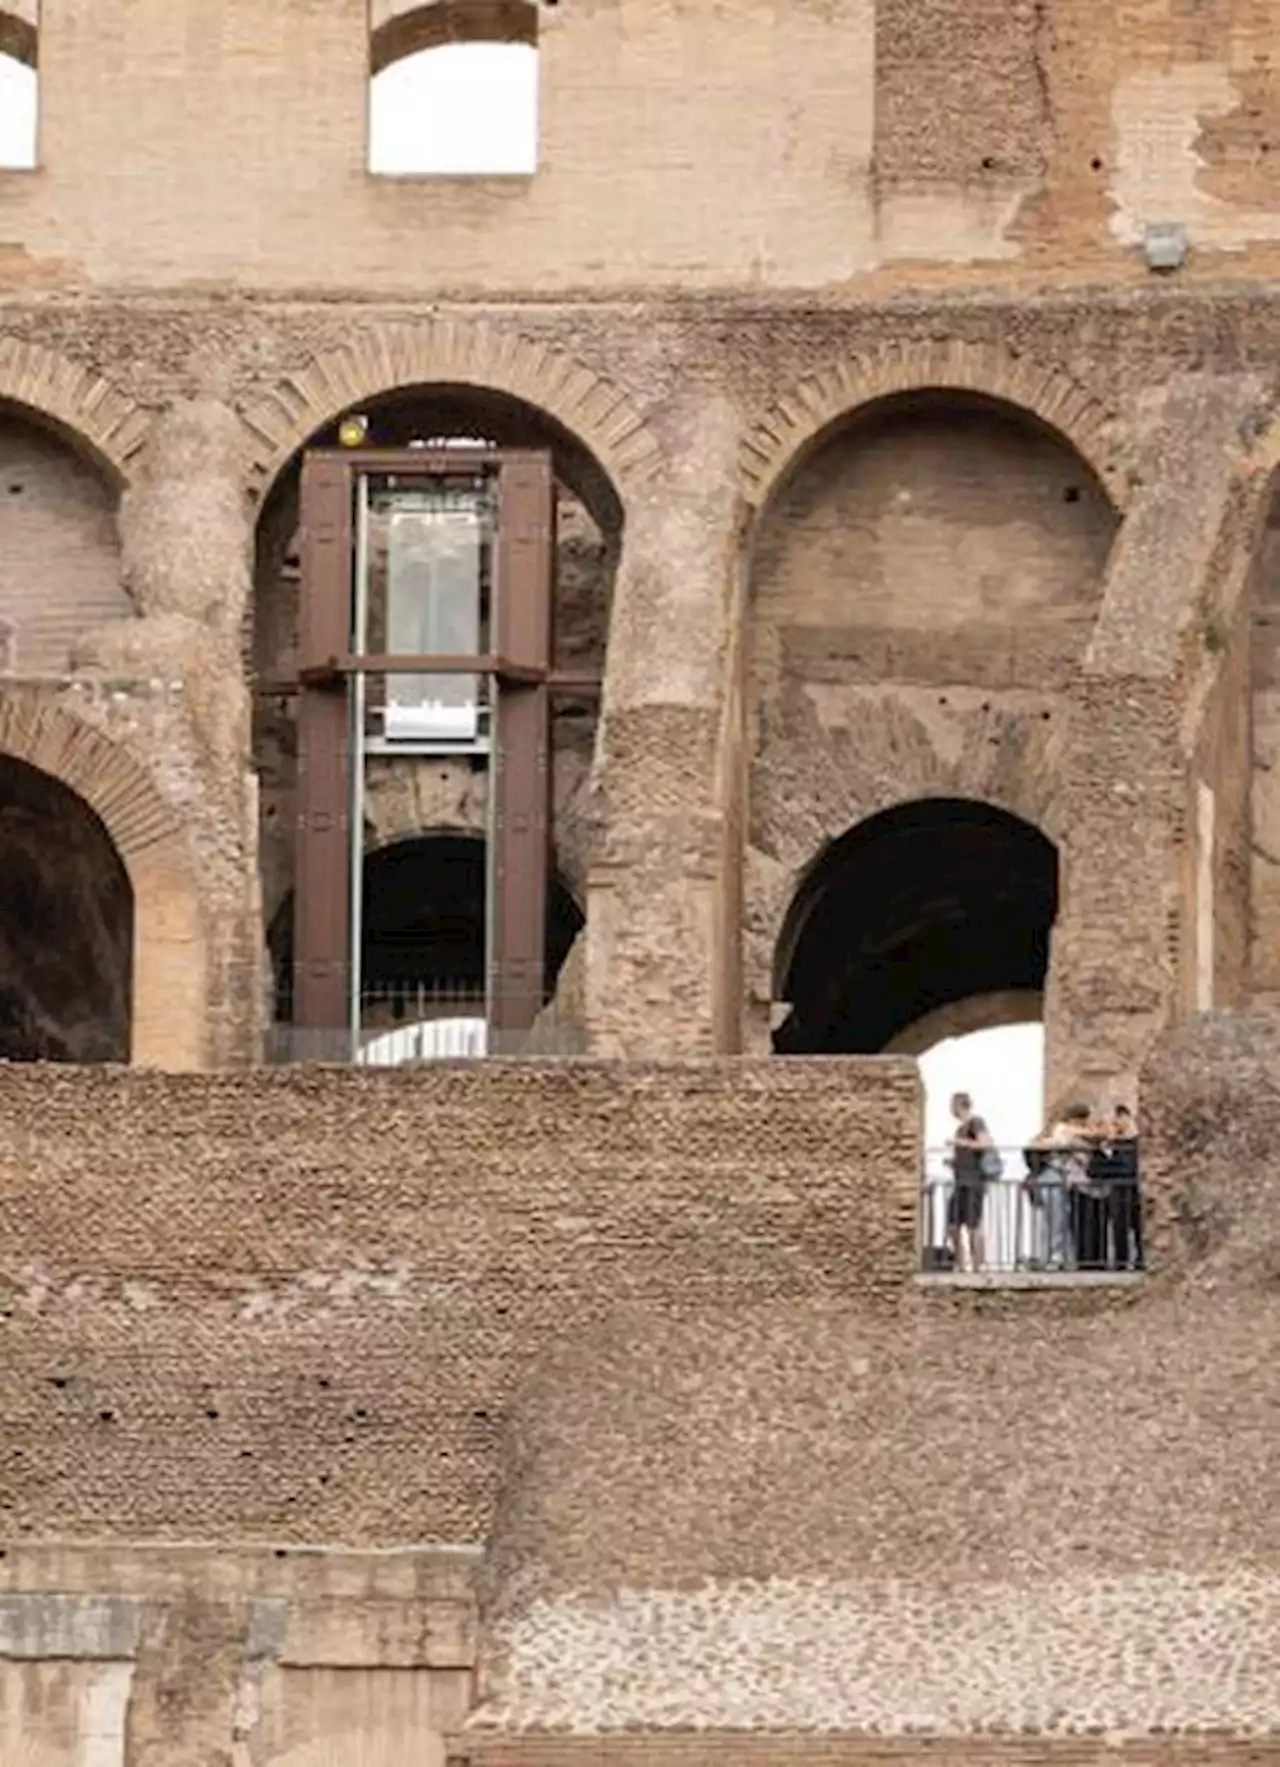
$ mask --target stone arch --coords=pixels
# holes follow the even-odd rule
[[[38,28],[30,6],[20,1],[0,9],[0,55],[6,55],[28,67],[35,68],[38,62]]]
[[[985,803],[1043,831],[1049,839],[1060,844],[1056,759],[1057,728],[1051,715],[1034,720],[1029,734],[1026,719],[997,707],[980,712],[981,694],[972,694],[978,734],[949,751],[938,743],[922,711],[868,689],[858,719],[834,741],[805,708],[792,709],[786,734],[791,761],[775,795],[753,806],[753,820],[769,827],[769,851],[748,850],[745,981],[749,996],[763,1003],[772,995],[774,962],[788,910],[814,858],[835,830],[852,828],[879,814],[916,801],[947,797]]]
[[[939,1042],[991,1029],[1041,1023],[1044,1015],[1044,996],[1041,990],[1006,990],[989,994],[973,996],[930,1011],[890,1042],[885,1049],[885,1055],[922,1056]]]
[[[427,323],[374,327],[349,344],[317,357],[241,411],[252,438],[252,487],[263,499],[286,464],[317,432],[360,403],[416,386],[463,386],[508,395],[544,412],[584,445],[623,493],[652,475],[659,457],[659,442],[628,394],[564,351],[485,322],[444,319]]]
[[[783,1053],[877,1053],[904,1048],[904,1038],[924,1021],[954,1015],[967,1003],[986,1002],[967,1028],[1009,1021],[1013,996],[1043,995],[1060,894],[1061,856],[1057,845],[1036,824],[982,800],[932,796],[898,803],[847,828],[815,850],[786,912],[775,957],[775,996],[792,1010],[775,1046]],[[1016,1009],[1019,1023],[1028,1016],[1023,1002]]]
[[[36,693],[10,688],[0,698],[0,751],[62,782],[84,800],[102,821],[126,869],[134,895],[132,1064],[171,1070],[196,1069],[204,1065],[206,962],[198,886],[181,819],[140,764],[124,747],[71,710]]]
[[[390,5],[385,1],[374,9],[371,42],[371,71],[375,75],[397,62],[424,50],[457,43],[500,42],[538,44],[538,12],[533,0],[426,0],[426,4]]]
[[[796,383],[744,437],[739,458],[740,489],[748,506],[762,510],[781,484],[833,426],[860,409],[901,394],[929,391],[967,394],[1005,403],[1037,419],[1071,446],[1095,475],[1117,511],[1123,512],[1129,490],[1114,433],[1114,415],[1098,397],[1065,373],[997,346],[950,342],[911,342],[840,360]]]
[[[131,480],[135,460],[144,445],[152,414],[112,381],[90,367],[10,334],[0,337],[0,402],[11,403],[46,421],[73,446],[88,454],[119,490]]]

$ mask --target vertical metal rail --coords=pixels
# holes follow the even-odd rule
[[[367,692],[365,675],[358,673],[352,679],[350,695],[351,739],[349,974],[348,1028],[351,1060],[359,1059],[362,1031],[365,761]],[[362,472],[356,479],[355,573],[351,645],[355,655],[363,656],[367,648],[369,547],[369,477]]]

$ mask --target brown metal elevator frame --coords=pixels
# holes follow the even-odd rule
[[[551,697],[598,693],[599,678],[556,676],[553,667],[555,482],[549,453],[445,447],[437,449],[314,449],[304,455],[301,479],[302,582],[301,586],[293,1020],[299,1029],[329,1031],[347,1023],[350,1011],[352,734],[350,685],[357,675],[461,673],[489,677],[493,699],[490,758],[490,936],[487,957],[489,1024],[497,1039],[529,1029],[543,1003],[548,886],[551,878]],[[398,486],[472,474],[497,477],[498,512],[490,652],[480,656],[352,654],[355,549],[354,514],[357,480],[368,475],[394,478]]]

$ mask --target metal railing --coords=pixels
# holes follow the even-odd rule
[[[997,1149],[999,1173],[990,1159],[985,1173],[969,1164],[953,1171],[946,1148],[927,1152],[921,1192],[919,1226],[921,1271],[926,1274],[1005,1275],[1131,1273],[1143,1270],[1145,1257],[1138,1141],[1098,1142],[1087,1149]]]
[[[357,1035],[347,1026],[301,1028],[285,1021],[272,1024],[266,1036],[266,1057],[269,1064],[322,1063],[384,1068],[423,1065],[429,1062],[519,1057],[563,1057],[583,1055],[587,1047],[581,1023],[541,997],[529,1003],[530,1029],[498,1032],[489,1024],[483,990],[410,981],[366,987],[361,994],[361,1025]]]

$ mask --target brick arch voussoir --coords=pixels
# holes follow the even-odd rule
[[[520,43],[536,47],[539,34],[538,8],[534,0],[407,0],[401,4],[392,4],[379,19],[375,10],[371,42],[371,72],[376,75],[400,60],[426,50],[453,44],[482,43]]]
[[[948,341],[943,343],[908,343],[841,360],[800,380],[744,436],[739,455],[740,486],[746,504],[757,511],[764,508],[791,468],[832,424],[866,406],[901,393],[932,391],[978,394],[1027,412],[1061,435],[1093,471],[1119,513],[1124,510],[1129,488],[1117,439],[1115,412],[1070,375],[997,346]]]
[[[114,382],[86,364],[72,360],[32,342],[10,335],[0,335],[0,402],[11,403],[49,421],[74,444],[89,454],[122,489],[133,477],[135,460],[144,446],[153,415]]]
[[[66,709],[40,701],[39,696],[10,692],[0,699],[0,751],[55,778],[77,794],[99,816],[135,883],[139,872],[163,869],[175,876],[188,878],[194,891],[192,865],[181,820],[136,759],[113,740]]]
[[[27,7],[0,4],[0,55],[6,55],[33,69],[38,64],[38,29],[33,16],[26,16]]]
[[[318,432],[360,403],[409,387],[434,384],[471,386],[511,396],[543,411],[587,446],[623,497],[654,474],[660,458],[659,440],[626,392],[559,348],[483,322],[443,320],[426,324],[376,328],[344,347],[319,356],[240,410],[251,437],[251,488],[263,498],[290,459]]]

